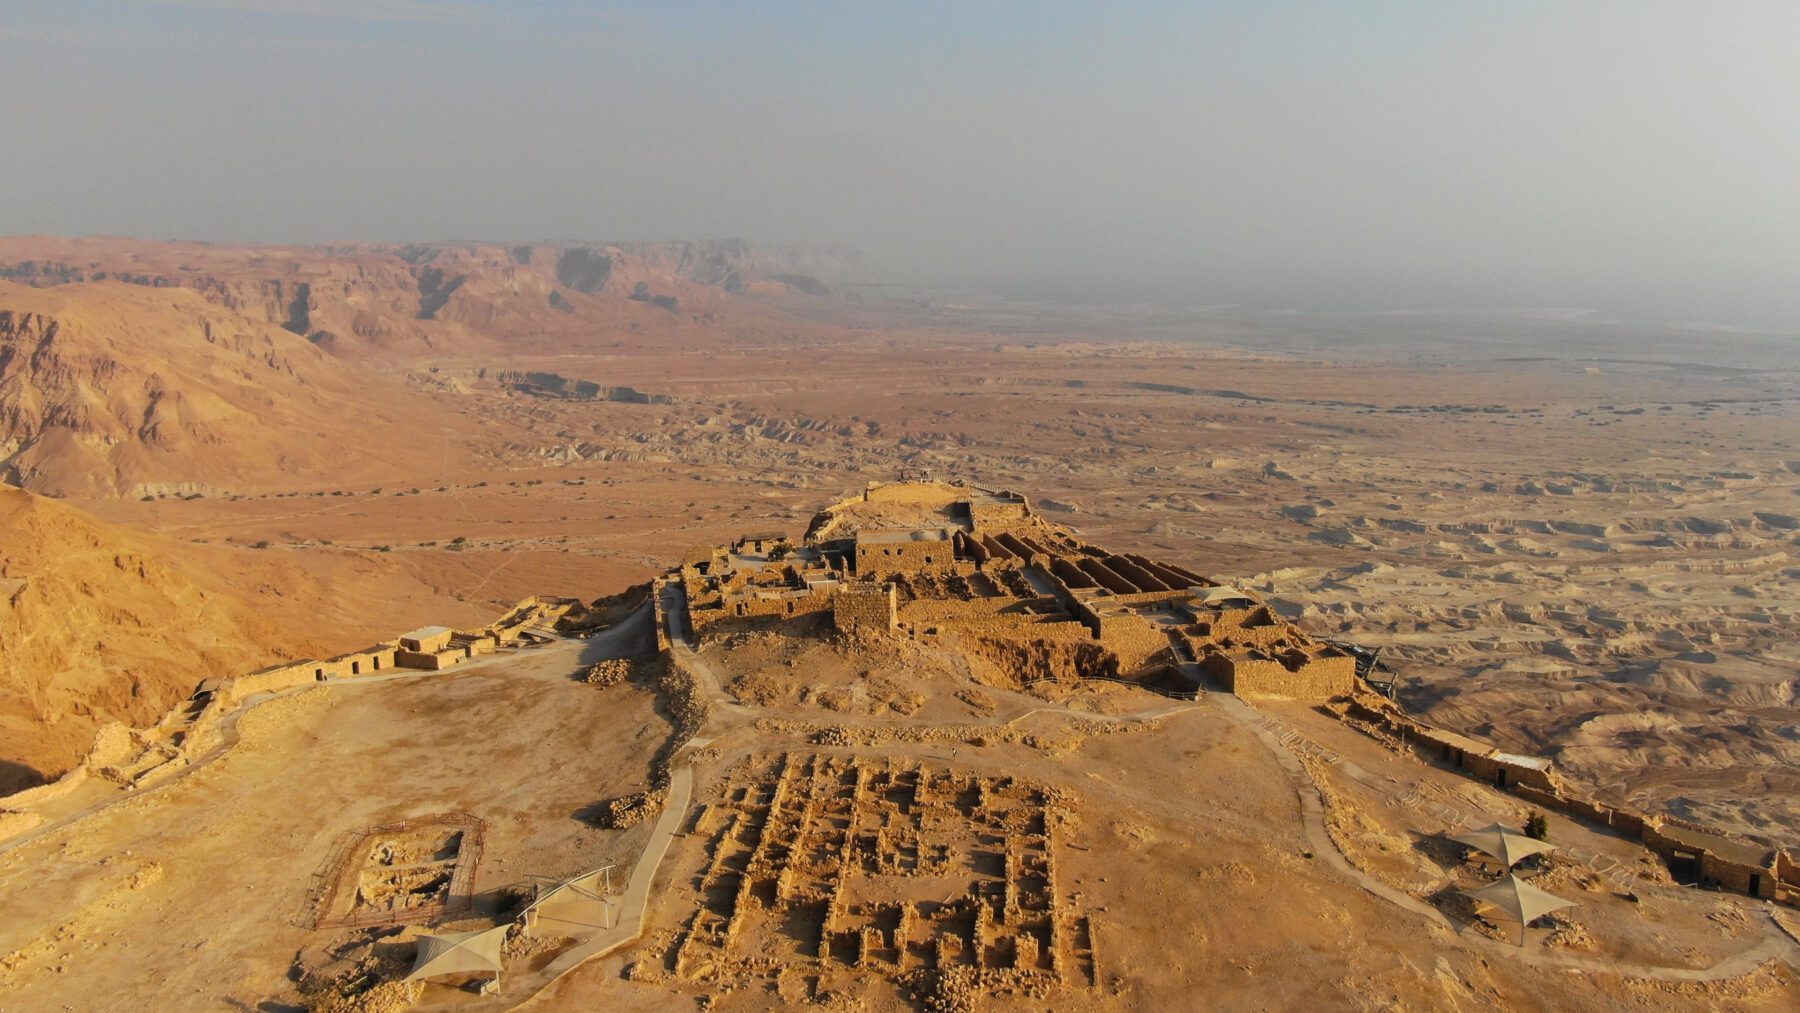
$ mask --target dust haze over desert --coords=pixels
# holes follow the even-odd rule
[[[81,1],[0,11],[0,92],[14,152],[0,183],[0,1009],[627,1009],[1794,1008],[1800,992],[1800,207],[1797,13],[1781,4],[760,5],[291,0]]]

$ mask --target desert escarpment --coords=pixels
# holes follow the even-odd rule
[[[0,281],[0,473],[10,483],[48,494],[97,496],[200,492],[273,482],[376,474],[406,453],[401,442],[423,431],[456,440],[455,422],[436,418],[430,401],[404,388],[390,389],[337,360],[299,335],[225,311],[190,289],[157,290],[110,281],[76,288],[33,289]],[[354,459],[337,453],[328,434],[349,425],[391,433],[391,440],[366,444]]]
[[[217,575],[200,576],[213,554],[178,550],[169,542],[107,526],[71,507],[15,489],[0,487],[0,644],[0,795],[56,777],[86,752],[97,729],[112,720],[139,725],[153,722],[205,678],[247,671],[286,653],[305,653],[313,644],[307,632],[285,629],[246,601],[247,584],[220,590]]]

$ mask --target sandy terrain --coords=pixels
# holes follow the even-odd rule
[[[837,283],[820,296],[739,250],[433,248],[257,251],[18,239],[0,245],[9,360],[0,351],[0,457],[27,487],[68,494],[0,546],[0,627],[31,630],[30,653],[0,660],[0,727],[57,730],[6,739],[9,784],[25,786],[65,771],[105,720],[145,722],[200,681],[294,655],[345,651],[426,623],[477,624],[526,594],[608,596],[680,562],[687,548],[771,528],[799,535],[817,507],[874,481],[927,473],[1029,492],[1044,515],[1108,546],[1240,581],[1313,632],[1383,649],[1400,703],[1430,722],[1548,758],[1581,791],[1800,848],[1800,655],[1792,645],[1800,617],[1800,362],[1787,339],[1620,324],[1575,313],[1322,315],[1002,305]],[[1794,974],[1777,961],[1772,925],[1751,902],[1673,888],[1636,847],[1557,824],[1579,864],[1544,871],[1583,904],[1518,958],[1443,894],[1474,880],[1435,837],[1466,820],[1519,817],[1514,801],[1405,759],[1305,708],[1241,713],[1221,700],[1104,731],[1084,722],[1167,707],[1139,690],[998,687],[953,654],[747,638],[698,653],[718,687],[693,786],[697,805],[716,805],[732,765],[755,753],[904,759],[969,778],[1022,772],[1075,798],[1081,816],[1056,853],[1060,876],[1094,919],[1098,975],[1056,993],[1071,1008],[1178,1007],[1201,989],[1214,1005],[1791,1006]],[[342,832],[409,815],[468,810],[488,822],[481,890],[586,867],[592,855],[637,864],[649,826],[602,832],[570,814],[643,787],[670,726],[637,682],[601,689],[572,682],[578,647],[559,646],[442,677],[337,688],[268,705],[269,728],[190,777],[0,856],[9,992],[81,1008],[154,972],[162,1003],[295,1001],[287,971],[373,952],[371,938],[314,935],[296,925],[312,877]],[[724,1008],[760,1008],[783,994],[778,979],[682,975],[668,954],[697,910],[707,837],[685,823],[647,896],[646,940],[583,965],[545,999],[648,1009],[705,995]],[[898,968],[852,985],[845,1000],[898,1008],[919,985]],[[191,910],[240,893],[268,899],[206,917],[212,948],[185,950]],[[814,741],[830,726],[886,729],[860,748]],[[459,765],[501,777],[448,788],[427,770]],[[157,355],[195,377],[177,399]],[[114,790],[96,783],[69,800],[70,812]],[[427,1002],[454,1007],[470,997],[434,987]],[[1588,974],[1587,958],[1647,970]]]
[[[462,670],[304,690],[260,705],[242,720],[240,741],[218,761],[143,797],[131,797],[81,821],[0,853],[0,888],[11,916],[0,932],[0,967],[8,1008],[203,1008],[289,993],[289,966],[323,963],[317,955],[367,945],[368,930],[309,930],[316,877],[341,836],[362,827],[441,813],[466,813],[486,822],[484,854],[473,883],[478,915],[500,903],[496,892],[534,875],[558,879],[613,861],[634,860],[647,830],[597,830],[576,815],[597,801],[643,788],[649,759],[669,733],[649,693],[630,683],[599,690],[575,680],[586,641],[569,641],[554,647],[476,662]]]

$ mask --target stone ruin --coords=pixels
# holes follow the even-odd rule
[[[701,902],[664,956],[666,969],[689,981],[768,980],[789,998],[815,995],[846,974],[877,975],[901,985],[926,976],[978,983],[985,992],[1041,996],[1067,988],[1092,988],[1098,980],[1092,916],[1073,907],[1058,880],[1057,860],[1067,801],[1059,792],[1016,778],[928,768],[916,762],[805,754],[776,754],[746,759],[723,780],[721,800],[697,812],[694,829],[709,840],[706,859],[694,882]]]
[[[487,824],[472,815],[455,813],[417,818],[365,828],[342,836],[317,874],[308,902],[307,920],[313,928],[360,927],[427,921],[467,909],[472,901],[471,886],[480,857]]]
[[[937,483],[878,484],[819,513],[798,547],[770,532],[692,551],[674,575],[685,593],[689,626],[702,640],[720,634],[782,627],[801,632],[830,631],[855,639],[880,636],[954,640],[970,652],[1017,671],[1021,681],[1064,676],[1128,680],[1170,692],[1192,692],[1207,678],[1240,695],[1319,700],[1348,695],[1355,686],[1356,661],[1347,650],[1310,638],[1255,596],[1170,563],[1099,548],[1037,515],[1023,495]],[[855,519],[858,510],[872,510],[879,519],[915,521],[907,527]]]

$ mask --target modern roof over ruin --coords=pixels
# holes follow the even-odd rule
[[[1547,758],[1499,751],[1495,750],[1490,755],[1491,759],[1517,766],[1544,771],[1548,771],[1552,765],[1551,760]]]
[[[1774,850],[1748,842],[1733,839],[1716,834],[1671,824],[1665,824],[1658,828],[1662,835],[1686,847],[1705,851],[1719,858],[1738,864],[1767,869],[1773,864],[1775,857]]]
[[[936,529],[884,530],[859,532],[857,539],[862,542],[875,544],[949,540],[952,536],[949,529],[940,528]]]

